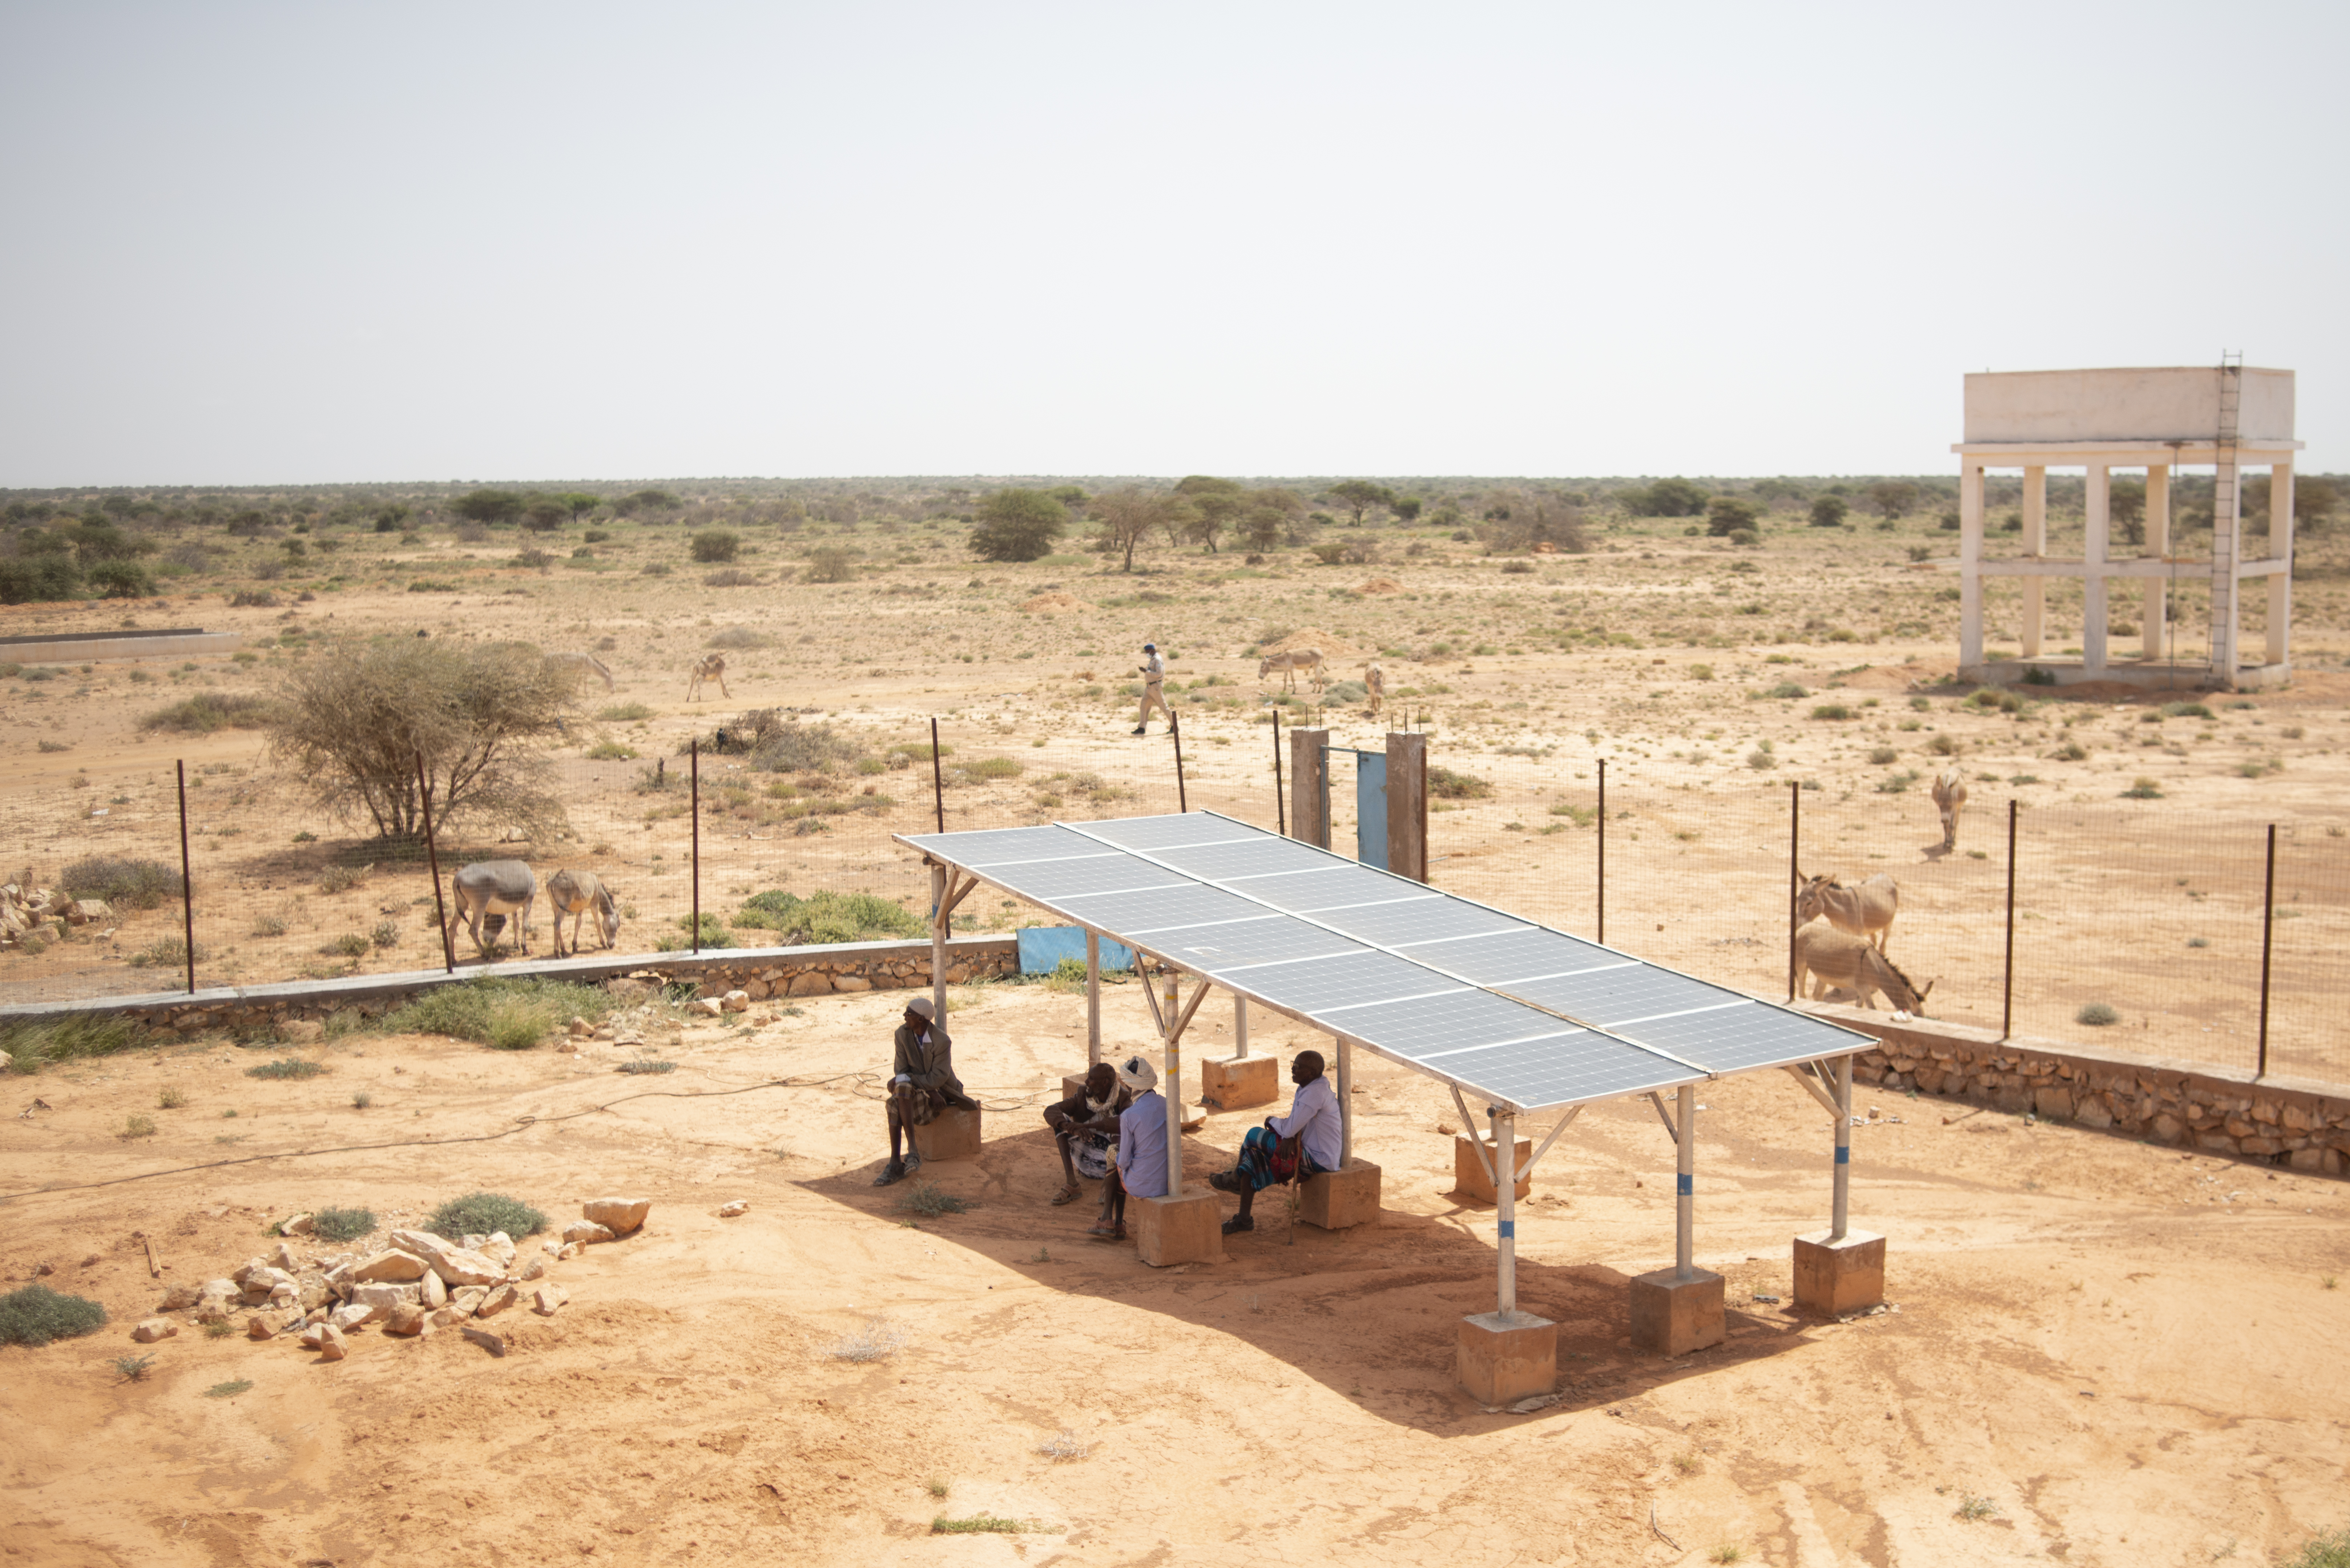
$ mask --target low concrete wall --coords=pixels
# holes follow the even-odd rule
[[[154,634],[122,633],[59,637],[53,636],[0,639],[0,660],[30,664],[63,664],[119,659],[185,658],[232,653],[243,647],[245,639],[242,633],[175,630]]]
[[[542,978],[585,984],[630,980],[695,983],[703,995],[743,990],[757,1000],[924,987],[930,983],[931,946],[927,941],[878,941],[832,945],[729,950],[702,953],[605,954],[492,965],[462,965],[454,975],[434,971],[88,1000],[0,1007],[0,1022],[85,1013],[129,1016],[151,1027],[191,1033],[209,1029],[257,1030],[297,1021],[320,1021],[348,1010],[366,1018],[379,1017],[422,992],[479,978]],[[1014,937],[951,938],[947,949],[949,982],[1011,976],[1020,971]]]
[[[1926,1019],[1894,1023],[1885,1012],[1815,1003],[1805,1010],[1874,1036],[1881,1045],[1855,1058],[1855,1081],[1956,1097],[2017,1114],[2026,1112],[2168,1145],[2261,1159],[2301,1171],[2339,1176],[2350,1170],[2350,1087],[2294,1079],[2267,1078],[2160,1058],[2085,1052],[2074,1045],[2028,1038],[2000,1039],[1992,1031]]]

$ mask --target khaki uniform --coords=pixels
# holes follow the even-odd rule
[[[1163,695],[1164,659],[1155,651],[1149,655],[1141,668],[1143,686],[1137,728],[1146,727],[1154,709],[1166,716],[1170,727],[1175,723],[1175,718]]]

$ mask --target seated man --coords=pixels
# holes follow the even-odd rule
[[[1115,1070],[1118,1081],[1133,1097],[1120,1118],[1115,1164],[1105,1179],[1100,1220],[1087,1232],[1091,1239],[1112,1241],[1125,1240],[1124,1215],[1127,1194],[1149,1198],[1163,1195],[1166,1185],[1166,1101],[1156,1090],[1156,1069],[1139,1053],[1119,1064]]]
[[[1301,1051],[1293,1061],[1292,1078],[1298,1085],[1289,1115],[1270,1116],[1246,1133],[1235,1168],[1210,1176],[1211,1187],[1239,1195],[1239,1212],[1221,1227],[1227,1235],[1253,1230],[1253,1203],[1256,1192],[1268,1185],[1303,1180],[1314,1174],[1340,1168],[1343,1143],[1339,1102],[1325,1074],[1325,1060],[1317,1051]]]
[[[1054,1133],[1064,1170],[1065,1185],[1051,1200],[1057,1207],[1073,1201],[1080,1195],[1079,1178],[1103,1179],[1111,1172],[1110,1157],[1118,1136],[1120,1114],[1131,1104],[1132,1093],[1120,1085],[1113,1066],[1098,1062],[1090,1068],[1082,1091],[1045,1109],[1044,1119]]]
[[[873,1183],[878,1187],[894,1184],[920,1167],[920,1156],[903,1143],[910,1138],[908,1127],[928,1125],[947,1106],[972,1107],[951,1067],[951,1039],[933,1020],[934,1004],[929,997],[917,997],[908,1002],[893,1038],[893,1075],[888,1087],[887,1114],[891,1153],[888,1165]]]

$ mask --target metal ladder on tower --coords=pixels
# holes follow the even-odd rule
[[[2216,434],[2210,599],[2212,619],[2210,639],[2211,673],[2223,686],[2233,686],[2239,665],[2238,642],[2240,620],[2238,559],[2241,547],[2239,446],[2242,352],[2224,350],[2219,366],[2218,427]]]

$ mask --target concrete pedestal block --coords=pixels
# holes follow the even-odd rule
[[[1721,1344],[1725,1340],[1724,1279],[1720,1274],[1694,1269],[1686,1279],[1668,1269],[1633,1278],[1628,1287],[1633,1348],[1669,1357]]]
[[[979,1107],[950,1106],[941,1109],[930,1123],[911,1127],[913,1147],[924,1161],[943,1161],[973,1158],[979,1154],[982,1141],[982,1116]]]
[[[1199,1262],[1219,1262],[1222,1260],[1222,1206],[1213,1192],[1189,1192],[1175,1198],[1128,1198],[1126,1214],[1141,1261],[1157,1268]]]
[[[1499,1200],[1494,1180],[1487,1175],[1479,1155],[1479,1145],[1482,1145],[1489,1158],[1493,1152],[1491,1140],[1455,1134],[1456,1191],[1474,1201],[1495,1205]],[[1523,1166],[1533,1151],[1532,1138],[1516,1138],[1513,1168]],[[1517,1181],[1514,1198],[1523,1199],[1531,1193],[1531,1175]]]
[[[1231,1111],[1274,1102],[1278,1097],[1278,1058],[1268,1054],[1201,1062],[1202,1101],[1211,1110]]]
[[[1342,1171],[1316,1173],[1303,1184],[1297,1218],[1325,1230],[1339,1230],[1378,1222],[1380,1206],[1380,1168],[1367,1161],[1354,1158]]]
[[[1826,1230],[1796,1236],[1794,1242],[1794,1296],[1798,1308],[1837,1316],[1880,1303],[1885,1293],[1885,1238],[1879,1234],[1850,1230],[1841,1240],[1831,1241]]]
[[[1086,1074],[1064,1075],[1061,1080],[1063,1094],[1061,1097],[1065,1100],[1080,1096],[1086,1092]]]
[[[1457,1379],[1466,1393],[1485,1406],[1505,1406],[1531,1397],[1551,1394],[1556,1389],[1556,1324],[1533,1314],[1488,1313],[1464,1317],[1459,1325],[1456,1355]]]

